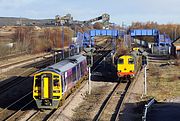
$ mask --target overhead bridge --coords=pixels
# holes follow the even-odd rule
[[[130,30],[130,33],[131,37],[144,36],[151,36],[158,37],[159,33],[160,32],[156,29],[133,29],[135,30]]]
[[[154,37],[155,43],[158,45],[171,45],[171,39],[165,34],[160,34],[159,30],[155,29],[133,29],[135,30],[130,30],[130,33],[131,37],[134,37],[132,38],[137,37],[150,36]]]
[[[90,37],[101,36],[107,36],[118,37],[120,34],[118,30],[91,30],[86,33],[89,33]]]
[[[152,53],[157,54],[170,54],[171,46],[171,42],[172,42],[170,38],[170,37],[165,34],[160,34],[159,30],[155,29],[133,29],[135,30],[130,30],[130,34],[132,38],[138,37],[149,36],[154,37],[154,43],[151,48]]]
[[[121,31],[114,29],[109,30],[111,29],[103,29],[101,30],[90,30],[83,33],[83,37],[82,34],[78,34],[78,38],[83,38],[83,46],[85,46],[85,47],[90,45],[93,46],[94,46],[94,37],[97,36],[111,36],[113,38],[118,38],[120,36],[124,36],[124,32],[122,31]]]

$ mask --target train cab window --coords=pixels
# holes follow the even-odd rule
[[[54,80],[54,86],[59,86],[60,84],[59,85],[59,80],[55,79],[57,80]]]
[[[72,74],[73,72],[72,77],[73,81],[76,81],[76,67],[72,68]]]
[[[123,64],[124,62],[124,60],[120,58],[118,61],[118,64]]]
[[[134,59],[133,58],[129,58],[128,60],[128,64],[134,64]]]
[[[35,87],[40,87],[41,85],[41,79],[37,78],[39,79],[36,79],[35,83]]]
[[[165,44],[164,43],[160,43],[161,46],[165,46]]]

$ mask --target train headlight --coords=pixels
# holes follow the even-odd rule
[[[40,99],[40,96],[35,96],[35,99]]]
[[[54,99],[59,99],[61,97],[59,96],[53,96]]]
[[[36,93],[37,93],[40,91],[38,90],[33,91]]]
[[[60,90],[54,90],[53,93],[60,93]]]

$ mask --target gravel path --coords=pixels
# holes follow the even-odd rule
[[[142,102],[141,104],[141,98],[144,91],[143,84],[144,86],[144,71],[143,68],[140,72],[139,76],[134,80],[132,81],[135,81],[134,86],[132,83],[132,86],[129,92],[128,98],[127,96],[125,100],[125,105],[123,105],[123,109],[121,113],[120,114],[120,120],[127,121],[141,121],[141,115],[143,107],[144,106]]]
[[[71,102],[65,109],[62,113],[56,120],[57,121],[64,121],[77,120],[75,121],[82,120],[86,120],[92,121],[94,116],[95,116],[101,105],[103,101],[106,97],[109,92],[109,90],[111,90],[114,84],[115,83],[103,82],[92,82],[92,92],[90,96],[87,91],[88,91],[88,84],[85,85],[79,92]]]

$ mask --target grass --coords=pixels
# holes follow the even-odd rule
[[[180,69],[179,60],[178,63],[176,62],[176,64],[172,65],[168,65],[161,67],[160,68],[160,64],[152,64],[152,62],[149,66],[148,77],[148,96],[150,96],[154,97],[159,101],[166,101],[166,100],[175,98],[179,96],[180,96],[180,74],[179,76]]]
[[[93,117],[92,114],[93,116],[93,110],[94,112],[96,108],[100,106],[98,105],[100,105],[102,100],[103,100],[104,95],[106,95],[107,91],[108,89],[109,91],[110,86],[102,86],[99,88],[100,87],[93,89],[93,90],[91,94],[91,95],[86,94],[84,98],[84,100],[74,111],[75,113],[73,115],[73,121],[91,121]]]

